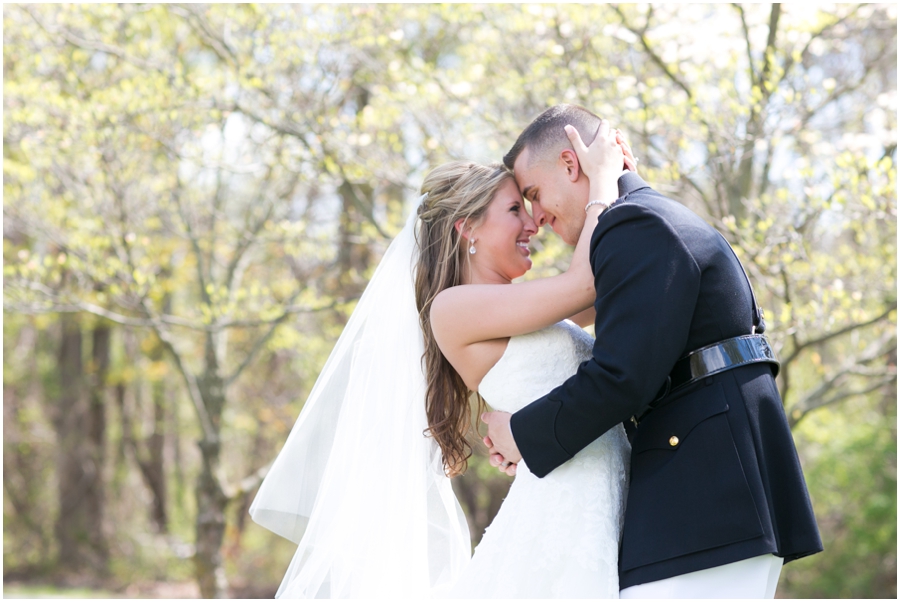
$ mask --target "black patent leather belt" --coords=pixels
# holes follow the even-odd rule
[[[776,376],[780,365],[766,337],[758,334],[751,334],[728,339],[691,352],[676,363],[670,375],[672,391],[705,377],[740,366],[753,363],[774,363]]]
[[[678,360],[656,398],[642,415],[631,419],[636,424],[655,408],[656,404],[675,391],[700,379],[728,370],[754,363],[774,363],[774,374],[777,375],[780,365],[766,337],[760,334],[750,334],[729,339],[695,350]]]

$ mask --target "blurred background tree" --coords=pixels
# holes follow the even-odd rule
[[[107,588],[128,595],[271,596],[294,547],[248,521],[248,505],[383,251],[404,220],[425,172],[457,157],[496,162],[537,112],[562,101],[587,106],[627,132],[645,180],[703,215],[729,238],[744,261],[767,313],[770,336],[784,364],[779,380],[825,541],[826,552],[785,566],[778,595],[792,597],[895,597],[896,583],[896,7],[892,5],[232,5],[15,5],[4,11],[4,580]],[[469,472],[454,483],[477,543],[510,484],[477,454]],[[553,274],[567,264],[569,251],[554,236],[540,236],[531,277]]]

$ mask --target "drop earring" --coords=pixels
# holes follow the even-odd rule
[[[476,252],[475,244],[475,240],[473,238],[470,242],[469,253],[470,255],[474,255]]]

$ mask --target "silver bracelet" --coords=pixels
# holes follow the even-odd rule
[[[612,205],[614,201],[592,200],[585,206],[585,210],[586,214],[588,210],[591,206],[597,205],[601,205],[605,209]]]

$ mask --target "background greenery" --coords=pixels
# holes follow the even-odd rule
[[[779,379],[827,551],[785,566],[779,597],[896,597],[896,9],[895,5],[767,5],[6,5],[4,9],[4,293],[3,356],[4,584],[7,595],[22,583],[103,589],[121,596],[272,596],[294,547],[248,521],[247,509],[266,466],[277,453],[334,342],[392,235],[399,230],[425,172],[450,158],[498,161],[520,130],[544,107],[565,101],[588,106],[626,132],[648,182],[696,210],[728,237],[744,261],[767,313],[770,336],[784,365]],[[477,541],[510,484],[478,457],[455,485]],[[554,273],[567,264],[568,251],[553,235],[541,235],[532,277]]]

